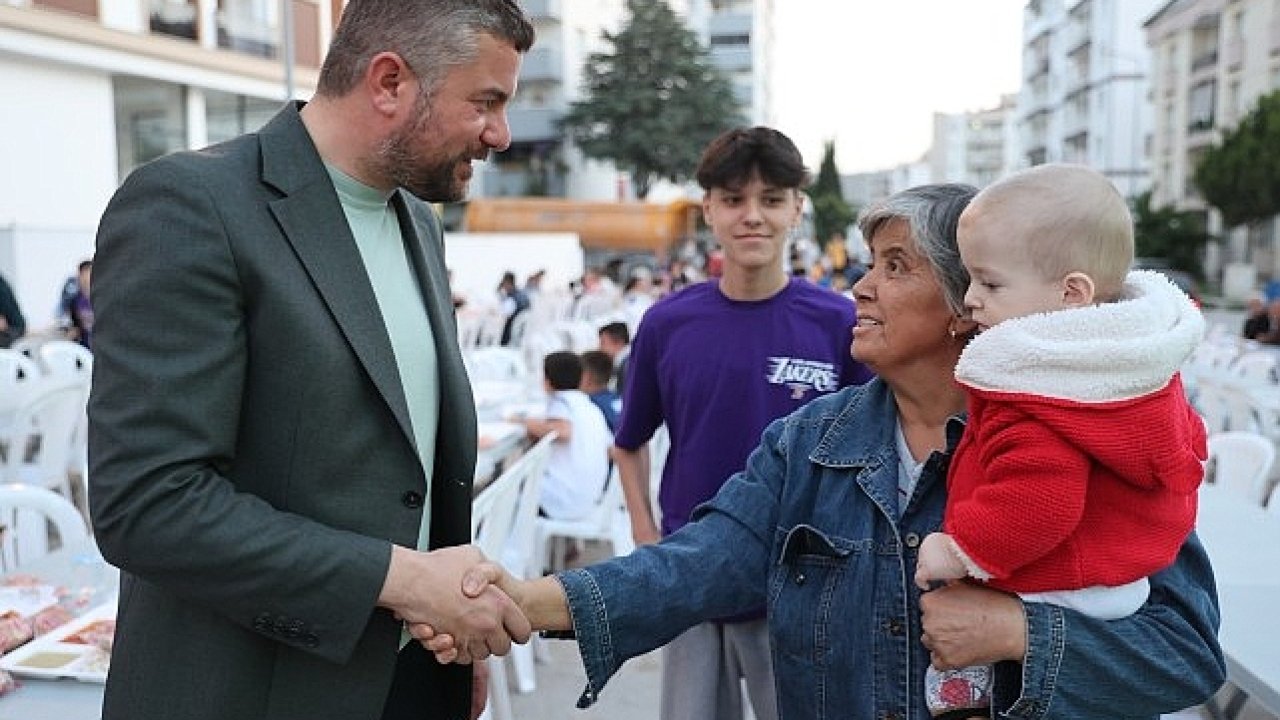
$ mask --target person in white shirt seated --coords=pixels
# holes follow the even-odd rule
[[[542,514],[553,519],[578,519],[588,514],[599,498],[610,470],[608,452],[612,444],[612,437],[602,413],[585,393],[578,389],[583,371],[580,357],[571,351],[550,352],[544,359],[544,383],[548,396],[545,418],[522,420],[529,436],[536,440],[553,431],[557,434],[542,482],[540,504]]]

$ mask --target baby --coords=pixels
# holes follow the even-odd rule
[[[1081,166],[1042,165],[1012,175],[981,191],[959,218],[958,249],[971,281],[964,300],[978,331],[957,362],[956,377],[968,394],[968,425],[951,461],[943,531],[929,535],[920,548],[915,582],[925,591],[938,582],[969,577],[1020,595],[1024,601],[1054,603],[1097,618],[1119,618],[1135,612],[1148,598],[1148,576],[1171,564],[1194,524],[1198,486],[1207,452],[1204,424],[1186,399],[1177,370],[1203,336],[1204,320],[1189,298],[1158,273],[1128,270],[1133,260],[1133,224],[1125,201],[1102,175]],[[944,718],[984,716],[989,703],[990,667],[927,673],[926,694],[932,715]]]

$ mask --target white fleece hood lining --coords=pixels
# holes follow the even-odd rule
[[[1085,402],[1113,401],[1139,397],[1163,388],[1203,337],[1205,324],[1200,312],[1182,291],[1163,275],[1152,271],[1131,271],[1126,278],[1119,301],[1032,315],[1006,320],[986,330],[969,342],[956,365],[956,380],[974,388],[999,392],[1019,392]]]

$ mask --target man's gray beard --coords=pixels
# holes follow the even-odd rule
[[[427,202],[455,202],[465,197],[466,185],[457,180],[454,173],[457,163],[455,159],[426,164],[410,149],[408,133],[398,133],[384,141],[377,154],[378,162],[385,173],[396,185]]]

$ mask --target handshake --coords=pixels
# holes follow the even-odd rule
[[[438,661],[468,664],[510,652],[511,644],[527,642],[532,631],[543,629],[568,629],[571,625],[566,597],[558,581],[550,577],[527,581],[515,580],[499,563],[488,561],[475,546],[456,546],[425,553],[393,545],[391,563],[377,604],[391,610],[406,624],[411,635],[436,655]]]

